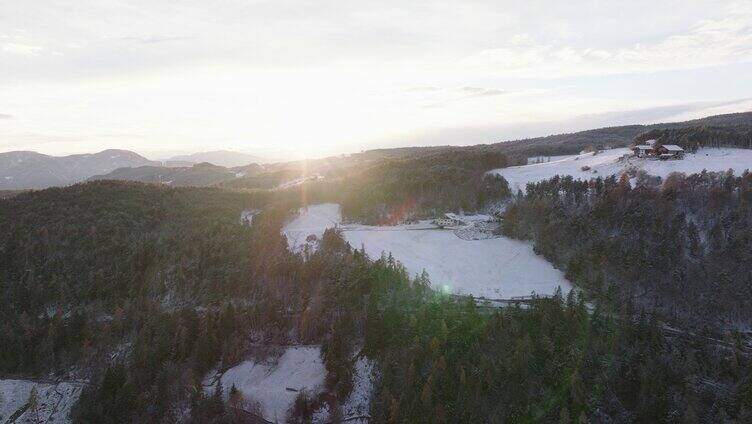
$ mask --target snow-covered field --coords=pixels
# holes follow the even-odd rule
[[[297,346],[287,348],[280,357],[258,362],[248,360],[226,371],[221,378],[224,395],[228,397],[230,389],[234,385],[241,392],[248,403],[259,403],[261,415],[266,419],[273,422],[285,422],[288,410],[292,405],[299,392],[306,389],[312,396],[320,392],[323,388],[326,371],[320,356],[320,348],[316,346]]]
[[[17,423],[67,423],[71,422],[69,415],[72,407],[79,399],[83,386],[82,384],[65,382],[57,383],[42,383],[26,380],[8,380],[0,380],[0,423],[12,422]],[[36,407],[32,407],[31,400],[32,389],[36,390]]]
[[[465,294],[492,299],[506,299],[516,296],[527,296],[534,292],[538,294],[553,294],[558,286],[566,293],[571,289],[571,284],[565,279],[563,274],[544,259],[533,252],[531,243],[501,237],[482,240],[464,240],[456,236],[453,231],[437,229],[425,223],[385,227],[357,225],[343,226],[343,235],[354,248],[364,247],[369,257],[378,258],[384,252],[390,252],[414,275],[426,270],[433,286],[452,293]],[[282,229],[292,249],[300,250],[308,234],[322,235],[325,228],[333,226],[341,221],[339,205],[334,204],[318,204],[301,210],[298,216]]]
[[[513,191],[524,190],[527,183],[545,180],[557,175],[571,175],[576,178],[583,179],[588,179],[600,176],[619,175],[628,169],[643,170],[650,175],[659,176],[664,178],[672,172],[697,173],[703,170],[714,171],[725,171],[732,168],[737,175],[748,169],[752,169],[752,150],[731,148],[712,148],[700,149],[696,154],[686,153],[684,160],[672,160],[662,161],[653,159],[630,157],[624,159],[624,155],[631,155],[631,150],[624,148],[604,150],[596,155],[590,153],[561,157],[550,162],[497,169],[490,172],[504,176]],[[583,172],[582,167],[591,168]]]

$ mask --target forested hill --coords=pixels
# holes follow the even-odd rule
[[[80,423],[134,423],[149,422],[234,423],[255,422],[258,405],[230,388],[225,394],[208,378],[251,359],[265,361],[292,345],[318,350],[323,382],[318,393],[300,391],[282,419],[298,423],[313,422],[316,413],[329,410],[332,423],[343,420],[344,405],[367,384],[366,413],[372,423],[554,422],[567,423],[752,422],[752,349],[744,332],[752,322],[749,281],[752,245],[751,174],[707,173],[661,179],[640,174],[634,181],[612,177],[583,182],[560,176],[528,187],[527,193],[513,196],[502,176],[488,176],[486,170],[514,165],[517,156],[483,148],[434,148],[396,157],[357,155],[286,166],[252,167],[240,179],[253,186],[179,187],[108,180],[16,194],[0,199],[0,376],[87,380],[72,417]],[[312,239],[313,251],[291,251],[281,230],[284,222],[302,206],[323,202],[339,202],[346,218],[383,224],[487,206],[509,201],[502,225],[505,235],[533,241],[538,252],[562,270],[580,290],[501,310],[478,300],[434,291],[428,275],[411,276],[391,254],[373,257],[347,244],[338,229],[331,229]],[[709,134],[708,143],[731,140],[746,126],[720,127],[710,125],[658,130],[668,140],[697,140],[696,135]],[[311,164],[324,176],[286,190],[257,188],[294,177]],[[365,383],[357,378],[360,362],[375,370]],[[240,220],[252,210],[252,226]]]
[[[752,112],[730,114],[718,115],[689,121],[651,124],[647,125],[631,125],[600,128],[564,134],[560,134],[517,140],[513,140],[463,147],[468,150],[489,151],[503,153],[513,158],[542,155],[555,155],[574,154],[590,147],[604,148],[615,147],[624,147],[632,143],[637,136],[648,131],[690,127],[702,127],[706,126],[723,127],[752,126]],[[458,147],[446,146],[437,146],[433,147],[418,147],[387,149],[378,149],[365,152],[366,156],[394,158],[425,155]]]
[[[527,156],[573,154],[593,146],[598,148],[621,147],[628,146],[639,135],[647,131],[677,128],[710,126],[723,127],[752,126],[752,112],[747,112],[712,116],[689,121],[643,125],[632,125],[603,128],[583,131],[570,134],[564,134],[491,144],[492,149],[497,149],[509,155],[522,154]]]
[[[170,188],[153,185],[105,181],[21,194],[0,203],[0,373],[88,378],[89,382],[73,414],[80,423],[130,423],[153,422],[224,423],[254,422],[238,409],[237,393],[207,395],[206,378],[212,369],[229,369],[247,358],[260,355],[257,346],[319,345],[326,376],[322,393],[311,395],[301,392],[285,418],[292,422],[313,422],[313,412],[324,407],[336,413],[354,390],[355,360],[367,360],[377,371],[367,415],[376,423],[566,422],[748,422],[752,417],[752,383],[749,357],[740,349],[701,343],[703,339],[666,337],[656,321],[634,311],[604,313],[598,303],[591,313],[575,294],[541,301],[526,308],[496,309],[432,291],[426,275],[411,278],[393,257],[370,258],[347,245],[337,230],[328,230],[318,242],[318,249],[307,256],[290,252],[280,229],[289,212],[305,201],[295,192],[238,193],[206,188]],[[583,256],[577,272],[584,276],[605,259],[601,256]],[[262,208],[250,228],[239,223],[240,212],[246,208]],[[576,237],[567,232],[554,234],[567,247]],[[724,188],[710,199],[728,197]],[[658,204],[663,193],[650,194]]]
[[[710,126],[698,126],[660,129],[656,129],[645,132],[636,138],[637,142],[653,139],[662,144],[674,144],[683,147],[686,151],[695,152],[700,148],[705,147],[735,147],[748,149],[752,148],[752,125],[741,125],[732,127]]]
[[[206,188],[189,190],[111,181],[106,181],[25,193],[0,201],[0,272],[3,298],[14,300],[3,304],[3,308],[37,311],[46,306],[58,306],[64,309],[94,301],[116,304],[127,298],[145,295],[158,299],[169,292],[183,299],[187,292],[201,297],[210,296],[222,287],[191,287],[191,291],[186,291],[184,279],[194,282],[232,280],[240,272],[233,258],[237,259],[241,252],[236,250],[243,241],[242,229],[238,224],[241,210],[253,207],[258,201],[245,194]],[[219,268],[212,266],[220,262],[224,264]]]
[[[219,186],[237,189],[274,189],[287,183],[309,177],[333,179],[356,175],[360,178],[370,178],[367,174],[402,166],[423,166],[430,161],[435,161],[436,167],[442,166],[448,156],[457,155],[462,158],[487,156],[492,157],[506,156],[505,166],[524,164],[527,157],[543,155],[549,156],[579,153],[584,150],[627,146],[639,137],[662,137],[667,143],[676,138],[675,144],[698,145],[697,138],[735,146],[747,141],[752,123],[752,112],[714,116],[691,121],[645,125],[632,125],[594,129],[573,133],[471,146],[438,146],[377,149],[349,155],[319,159],[230,168],[205,164],[181,167],[147,166],[126,167],[92,177],[96,180],[108,179],[136,181],[178,186]],[[663,134],[668,130],[673,136],[668,138]]]
[[[662,184],[658,178],[640,178],[633,189],[626,177],[618,181],[614,176],[589,182],[557,177],[550,180],[528,185],[527,193],[511,204],[505,215],[503,230],[509,236],[533,240],[538,252],[567,272],[567,277],[600,302],[618,309],[631,304],[636,309],[644,309],[679,327],[716,331],[720,330],[745,331],[752,326],[752,287],[749,280],[752,269],[752,174],[734,175],[729,173],[671,174]]]

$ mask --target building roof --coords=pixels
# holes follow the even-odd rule
[[[653,146],[645,145],[638,145],[634,146],[634,149],[645,150],[652,150],[653,148]]]
[[[669,151],[676,152],[683,151],[684,149],[679,146],[675,145],[663,145],[662,147]]]

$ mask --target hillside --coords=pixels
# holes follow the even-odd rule
[[[746,332],[752,323],[749,280],[752,246],[750,174],[736,168],[735,172],[703,172],[690,175],[670,174],[663,179],[645,177],[633,182],[612,176],[586,181],[562,177],[547,179],[528,185],[526,194],[515,199],[504,215],[503,234],[534,241],[537,251],[566,272],[567,277],[601,303],[616,309],[627,307],[646,310],[656,319],[664,320],[680,328],[692,327],[712,332],[726,330]],[[752,164],[748,155],[744,169]]]
[[[363,172],[367,173],[384,164],[405,161],[425,161],[459,153],[478,156],[503,153],[511,164],[524,164],[527,157],[540,156],[573,155],[589,148],[604,149],[629,146],[637,137],[647,133],[656,137],[663,136],[663,132],[670,130],[673,138],[713,140],[723,139],[729,143],[747,144],[752,123],[752,112],[708,117],[691,121],[645,125],[633,125],[595,129],[573,133],[471,146],[450,146],[410,147],[390,149],[375,149],[352,155],[320,159],[259,165],[259,158],[231,151],[215,151],[175,157],[164,163],[153,162],[128,151],[109,150],[89,155],[75,155],[57,158],[30,152],[9,152],[0,154],[0,190],[39,188],[72,184],[96,176],[95,179],[115,179],[156,183],[170,181],[176,185],[210,186],[220,184],[229,188],[271,189],[300,178],[322,176],[330,180]],[[215,166],[203,165],[197,168],[193,165],[206,162]],[[118,169],[144,167],[137,170]]]
[[[236,178],[236,173],[226,168],[208,163],[200,163],[187,167],[178,167],[146,166],[127,168],[119,168],[107,174],[101,175],[95,175],[89,179],[93,181],[100,180],[119,180],[161,184],[176,186],[209,186],[217,184],[221,182]]]
[[[625,174],[635,182],[648,176],[665,178],[675,171],[687,174],[699,173],[703,171],[714,172],[722,172],[733,169],[737,176],[752,168],[752,150],[736,148],[720,147],[718,148],[701,148],[694,153],[687,153],[682,160],[661,161],[653,159],[631,157],[631,150],[624,148],[611,149],[600,151],[596,154],[592,152],[568,156],[554,157],[548,162],[503,168],[491,171],[491,173],[505,178],[513,192],[520,190],[525,191],[527,184],[547,180],[557,175],[561,177],[570,176],[577,179],[586,181],[595,178],[620,177]]]
[[[390,158],[416,156],[420,156],[437,152],[460,148],[475,150],[501,152],[517,159],[532,156],[550,156],[575,154],[589,147],[604,148],[626,147],[639,135],[648,131],[687,127],[713,126],[718,127],[735,127],[752,125],[752,112],[745,112],[712,116],[688,121],[650,124],[646,125],[631,125],[612,127],[607,127],[570,133],[491,143],[464,147],[446,146],[424,147],[413,147],[371,150],[362,154],[368,157],[383,157]]]
[[[442,422],[553,422],[595,417],[602,422],[657,421],[681,408],[691,408],[716,423],[724,416],[747,418],[749,358],[698,338],[665,336],[658,324],[627,308],[601,310],[600,300],[592,316],[574,289],[566,300],[561,297],[530,303],[527,307],[497,309],[432,290],[429,278],[412,278],[394,257],[371,260],[349,246],[339,232],[331,229],[320,235],[315,252],[307,256],[290,251],[281,230],[290,210],[301,206],[298,194],[275,190],[272,197],[212,189],[182,188],[104,181],[22,194],[0,202],[0,272],[4,301],[0,303],[0,372],[82,377],[89,380],[71,414],[74,422],[240,422],[250,414],[294,422],[328,422],[370,415],[373,422],[433,422],[430,417],[445,417]],[[245,208],[263,208],[249,229],[238,220]],[[291,358],[290,351],[320,350],[319,357]],[[373,378],[363,382],[360,363],[373,364]],[[588,269],[568,267],[567,273],[581,282]],[[664,294],[672,289],[673,272],[663,276]],[[353,393],[369,405],[351,409]],[[260,387],[270,387],[281,396],[271,399]],[[513,256],[503,265],[511,271],[518,265]],[[660,246],[640,246],[653,253],[662,252]],[[615,261],[635,273],[632,262]],[[596,264],[600,259],[570,263]],[[568,237],[571,225],[560,226]],[[14,405],[29,401],[21,396]],[[740,299],[740,312],[748,301]]]
[[[225,424],[263,421],[327,423],[368,421],[373,423],[498,422],[750,422],[752,418],[752,320],[749,283],[752,245],[752,174],[741,174],[752,150],[701,145],[681,161],[621,159],[625,148],[569,155],[541,164],[515,167],[517,154],[473,147],[418,149],[396,155],[367,153],[345,157],[227,169],[209,164],[172,169],[150,166],[117,169],[114,173],[153,182],[91,181],[66,187],[16,193],[0,203],[0,378],[16,393],[1,413],[27,417],[46,414],[51,401],[61,400],[62,411],[51,415],[81,423],[172,422]],[[468,220],[475,209],[488,212],[474,238],[471,223],[450,229],[420,220],[452,211]],[[66,397],[54,394],[40,376],[63,385],[75,381],[82,389]],[[718,135],[689,129],[663,135],[692,143],[696,134]],[[322,176],[280,190],[279,183],[315,173]],[[686,176],[671,173],[734,168],[736,174],[707,172]],[[497,300],[533,291],[553,297]],[[237,190],[238,183],[268,185],[274,189]],[[509,185],[529,187],[519,196]],[[213,183],[216,187],[175,187]]]

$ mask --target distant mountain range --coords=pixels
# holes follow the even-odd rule
[[[111,149],[92,154],[80,154],[58,157],[46,155],[30,151],[16,151],[0,153],[0,190],[25,189],[39,189],[54,186],[64,186],[87,180],[94,175],[109,173],[116,169],[126,167],[135,167],[148,165],[159,166],[159,162],[151,161],[131,151]]]
[[[180,167],[189,166],[190,164],[203,163],[210,163],[214,165],[226,167],[235,167],[247,165],[254,163],[263,163],[269,161],[260,157],[244,153],[225,150],[201,152],[186,155],[182,155],[171,157],[164,162],[164,166]]]
[[[376,161],[415,158],[452,150],[464,150],[504,154],[521,163],[528,157],[577,153],[588,147],[607,148],[628,146],[638,135],[652,130],[693,127],[722,127],[727,128],[752,127],[752,112],[713,116],[684,122],[602,128],[572,133],[464,147],[452,146],[413,147],[371,150],[344,158],[328,158],[305,162],[305,168],[300,167],[301,162],[285,162],[261,165],[265,159],[244,153],[220,150],[173,157],[163,162],[151,161],[133,152],[124,150],[106,150],[98,153],[55,157],[27,151],[0,153],[0,190],[38,189],[54,186],[63,186],[91,179],[113,179],[168,184],[176,186],[196,186],[219,185],[238,188],[273,188],[297,178],[326,174],[348,166],[363,167]]]

